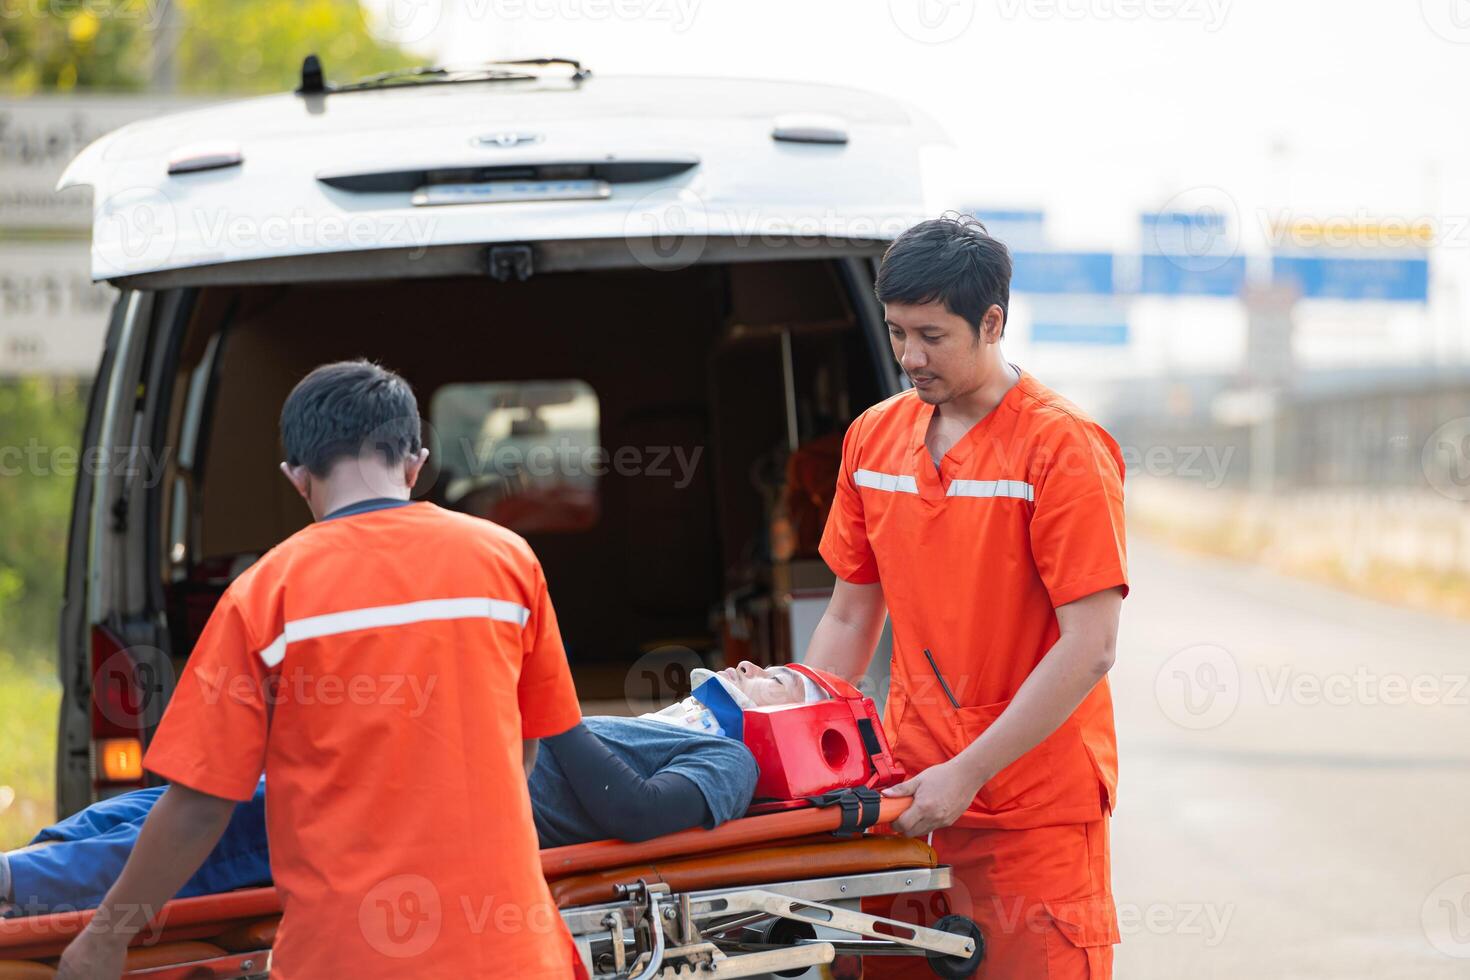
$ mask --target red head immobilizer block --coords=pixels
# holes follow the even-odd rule
[[[743,711],[743,739],[760,767],[755,799],[791,800],[820,795],[833,790],[863,786],[879,789],[902,781],[906,777],[894,760],[874,702],[849,683],[832,674],[799,664],[783,665],[807,677],[830,696],[829,700],[806,704],[751,708]]]

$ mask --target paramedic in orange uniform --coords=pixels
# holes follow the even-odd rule
[[[145,758],[146,767],[172,784],[146,821],[129,862],[92,921],[63,957],[61,977],[117,978],[127,943],[147,922],[135,909],[155,909],[172,896],[211,851],[237,802],[249,799],[263,770],[269,787],[266,816],[272,871],[285,910],[272,955],[272,980],[406,977],[507,977],[561,980],[574,975],[575,950],[542,876],[526,781],[538,739],[561,733],[580,722],[579,708],[541,567],[524,539],[492,523],[409,499],[425,457],[415,396],[402,378],[364,360],[320,366],[297,385],[282,408],[283,472],[309,505],[315,521],[271,550],[228,587],[200,637]]]
[[[892,617],[894,646],[885,726],[910,779],[885,793],[913,797],[915,803],[894,825],[901,834],[931,837],[940,860],[953,866],[957,884],[947,893],[869,901],[868,911],[928,924],[950,910],[971,916],[982,927],[989,949],[978,976],[992,980],[1110,978],[1113,946],[1119,939],[1110,885],[1108,827],[1118,771],[1109,684],[1121,600],[1127,594],[1121,455],[1115,440],[1081,411],[1001,356],[1012,266],[1007,249],[972,218],[924,221],[900,236],[886,253],[876,284],[895,355],[914,387],[865,411],[847,431],[835,500],[819,550],[839,580],[805,661],[855,680],[867,670],[886,612]],[[864,976],[926,975],[927,966],[869,959]]]

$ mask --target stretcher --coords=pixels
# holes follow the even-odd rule
[[[985,955],[984,937],[972,919],[948,914],[930,927],[864,914],[862,898],[944,890],[952,875],[926,843],[884,831],[913,802],[908,798],[883,799],[877,790],[901,779],[872,701],[838,677],[795,665],[830,695],[825,702],[748,709],[721,722],[745,741],[760,767],[759,801],[746,816],[710,830],[692,829],[641,842],[601,841],[541,850],[542,871],[590,980],[661,980],[801,975],[840,956],[922,956],[937,976],[956,979],[973,975]],[[281,905],[274,888],[260,888],[168,902],[130,951],[125,976],[139,980],[240,980],[267,976]],[[57,956],[93,916],[89,911],[0,920],[0,980],[43,980],[53,975]]]
[[[603,841],[541,851],[542,870],[592,980],[668,980],[683,977],[723,978],[786,974],[832,962],[837,955],[905,955],[925,957],[938,977],[973,975],[984,954],[984,941],[971,919],[950,915],[930,929],[865,914],[858,907],[862,898],[948,888],[950,875],[923,841],[874,832],[861,824],[889,823],[910,804],[909,799],[878,800],[875,794],[865,800],[835,799],[831,804],[737,819],[713,830],[685,831],[637,844]],[[139,980],[241,980],[266,976],[281,904],[273,888],[259,888],[168,902],[130,951],[125,976]],[[43,980],[52,976],[57,956],[93,915],[89,911],[0,920],[0,980]]]

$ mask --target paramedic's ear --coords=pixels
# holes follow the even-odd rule
[[[419,475],[429,456],[430,451],[427,447],[423,447],[416,454],[406,457],[404,465],[404,476],[407,489],[411,492],[417,481]]]
[[[1005,311],[997,304],[993,304],[983,313],[978,339],[983,339],[984,343],[993,344],[999,342],[1003,335],[1005,327]]]
[[[282,461],[279,465],[282,473],[306,502],[310,505],[311,473],[306,465],[292,466],[287,461]]]

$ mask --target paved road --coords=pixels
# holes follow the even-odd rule
[[[1345,978],[1467,978],[1470,969],[1470,624],[1403,610],[1243,565],[1182,554],[1140,539],[1129,543],[1134,593],[1126,600],[1114,681],[1123,778],[1114,825],[1114,879],[1124,930],[1116,974],[1125,980]]]

